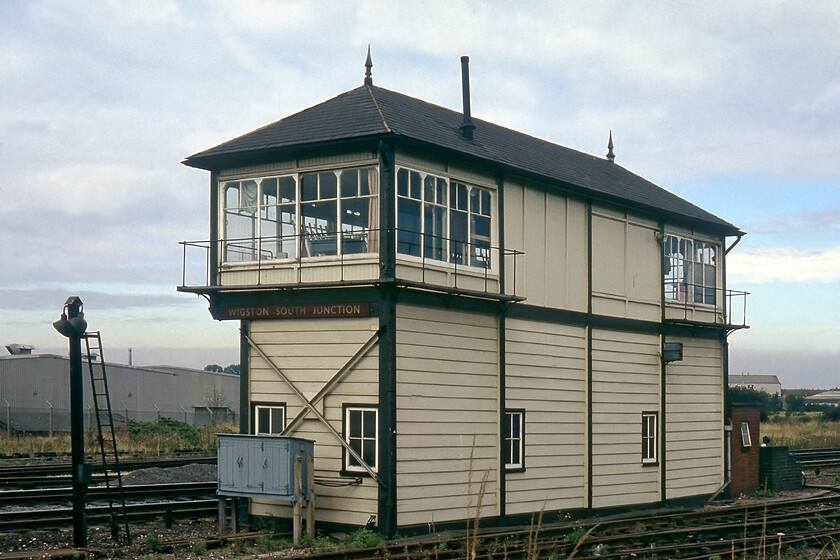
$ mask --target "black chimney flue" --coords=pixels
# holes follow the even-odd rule
[[[473,140],[473,133],[475,126],[471,120],[470,99],[469,72],[469,57],[465,55],[461,57],[462,88],[463,102],[463,122],[460,128],[462,132],[463,137],[468,140]]]

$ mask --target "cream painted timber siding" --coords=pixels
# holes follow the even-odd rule
[[[723,348],[720,340],[667,338],[668,342],[683,342],[683,360],[666,364],[666,451],[666,499],[714,493],[722,485],[724,473],[723,442]]]
[[[586,507],[587,446],[586,369],[586,328],[532,321],[509,319],[506,324],[506,407],[525,409],[525,472],[511,472],[506,475],[507,514],[515,514],[546,510],[566,510]]]
[[[307,399],[311,399],[321,388],[378,329],[378,319],[374,317],[250,321],[251,338],[294,383]],[[378,346],[374,346],[368,353],[317,407],[337,433],[342,434],[343,404],[378,404]],[[377,514],[377,485],[372,479],[364,476],[362,485],[339,488],[317,487],[316,520],[321,521],[364,525],[372,514]],[[287,423],[303,410],[303,404],[282,379],[254,350],[250,349],[249,401],[263,403],[287,403]],[[310,413],[296,431],[288,435],[315,440],[315,472],[317,476],[338,477],[341,470],[343,449],[340,442]],[[256,515],[289,516],[290,510],[287,505],[253,499],[251,512]]]
[[[659,412],[660,386],[659,336],[616,331],[594,330],[592,346],[592,507],[605,507],[654,502],[660,499],[659,466],[642,465],[641,452],[642,412]]]
[[[507,292],[526,297],[527,304],[584,312],[587,308],[587,247],[586,206],[583,202],[565,197],[560,194],[513,181],[506,181],[504,189],[505,197],[505,247],[525,253],[515,257],[506,257],[505,266]]]
[[[399,526],[473,518],[480,499],[482,516],[498,515],[497,482],[498,454],[498,329],[496,315],[401,305],[397,307],[397,507]]]
[[[592,268],[593,312],[597,314],[645,320],[659,321],[661,315],[662,271],[662,247],[656,236],[658,225],[651,220],[642,220],[622,211],[601,207],[594,207],[592,219]]]

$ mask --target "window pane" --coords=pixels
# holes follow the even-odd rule
[[[371,467],[376,467],[376,447],[375,442],[367,441],[364,446],[364,452],[362,455],[363,460]]]
[[[265,179],[261,181],[261,191],[262,193],[261,206],[274,205],[277,203],[278,191],[278,181],[275,177],[271,179]]]
[[[363,415],[364,421],[364,432],[363,434],[365,438],[376,438],[376,418],[377,414],[376,411],[364,411]]]
[[[409,193],[408,192],[408,170],[404,169],[399,169],[397,175],[397,191],[399,196],[407,197]]]
[[[360,196],[366,196],[371,194],[370,189],[369,179],[369,175],[375,168],[364,168],[359,170],[359,192]]]
[[[314,173],[309,173],[301,175],[301,199],[304,201],[318,200],[318,190],[317,186],[318,182],[318,176]]]
[[[242,207],[256,207],[257,203],[257,184],[255,180],[241,181],[242,193]]]
[[[301,206],[302,220],[303,256],[320,256],[337,254],[337,200],[330,200],[303,204]]]
[[[342,252],[345,254],[364,253],[368,252],[368,233],[369,217],[371,202],[371,197],[365,198],[353,198],[342,201],[342,222],[341,226],[342,234]]]
[[[294,177],[279,177],[279,192],[280,202],[295,202],[296,198],[296,182]]]
[[[270,409],[263,407],[257,407],[257,413],[258,417],[257,424],[257,433],[268,433],[270,426]]]
[[[419,202],[401,197],[398,201],[398,232],[397,249],[399,253],[417,256],[421,255],[421,239],[420,235],[421,225],[421,207]]]
[[[445,244],[446,240],[445,221],[445,208],[442,206],[426,204],[424,214],[424,257],[437,260],[445,260]]]
[[[239,206],[240,198],[240,191],[238,182],[229,182],[225,184],[225,208],[234,208]]]
[[[472,254],[471,265],[477,267],[486,268],[490,268],[490,219],[483,216],[471,216],[472,239],[471,252]]]
[[[358,196],[358,170],[344,170],[341,174],[341,198],[355,197]]]
[[[358,410],[348,410],[349,425],[349,429],[348,433],[350,438],[361,438],[362,432],[362,411]]]
[[[465,264],[466,260],[465,256],[467,251],[468,227],[468,213],[454,210],[450,212],[450,262],[458,264]]]
[[[421,176],[419,172],[412,171],[410,175],[410,191],[409,196],[414,199],[421,200]]]
[[[284,426],[284,410],[281,408],[272,408],[271,431],[272,434],[278,434],[282,433]]]
[[[446,179],[438,178],[436,182],[437,185],[436,190],[436,201],[440,204],[446,206],[447,204],[447,188]]]
[[[427,202],[436,202],[436,181],[435,176],[427,175],[424,180],[424,200]]]
[[[322,199],[326,199],[337,198],[337,175],[333,172],[325,172],[319,174],[320,187],[319,198]]]

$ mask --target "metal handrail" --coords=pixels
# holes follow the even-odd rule
[[[415,253],[398,252],[397,256],[418,259],[422,270],[422,280],[425,284],[427,270],[449,269],[456,289],[459,277],[482,277],[484,293],[500,293],[491,282],[498,278],[500,256],[507,264],[512,259],[511,273],[515,293],[517,259],[525,253],[511,249],[504,249],[481,242],[464,241],[403,229],[365,229],[349,231],[311,231],[290,235],[190,241],[183,241],[181,287],[210,287],[214,266],[217,279],[228,270],[239,268],[257,268],[257,286],[262,285],[262,272],[267,269],[293,267],[297,268],[297,282],[302,284],[302,271],[309,266],[321,266],[328,259],[334,259],[340,267],[340,280],[344,282],[344,269],[349,260],[362,259],[366,256],[378,256],[378,235],[392,235],[397,245],[400,232],[420,237],[420,241],[435,240],[443,243],[431,250],[421,244]],[[188,270],[194,268],[195,259],[192,255],[196,250],[203,252],[204,278],[200,284],[187,284]],[[433,258],[434,251],[450,258],[446,260]],[[213,247],[219,262],[210,263]],[[488,266],[475,266],[472,262],[486,262]],[[244,258],[227,260],[233,254]],[[377,244],[374,250],[368,250],[371,243]],[[447,250],[452,244],[457,244],[457,249]],[[480,257],[486,252],[485,261]],[[505,290],[506,295],[512,290]]]
[[[672,308],[678,307],[683,310],[683,319],[688,319],[692,313],[706,310],[714,312],[716,318],[715,323],[741,327],[747,326],[746,317],[748,292],[740,290],[723,289],[718,287],[711,287],[693,283],[679,281],[663,282],[666,305]],[[709,289],[714,297],[709,299]],[[717,320],[718,315],[722,316],[722,321]],[[670,297],[671,293],[678,297]],[[700,294],[700,300],[696,299]]]

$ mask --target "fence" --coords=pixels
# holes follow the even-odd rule
[[[0,402],[0,430],[7,435],[27,433],[32,434],[51,434],[71,431],[70,409],[16,407],[11,404]],[[184,407],[179,411],[163,410],[141,411],[117,406],[112,408],[112,415],[115,427],[125,426],[130,421],[154,422],[162,417],[180,421],[196,427],[236,421],[236,412],[227,407],[206,407],[189,409]],[[87,430],[96,430],[95,412],[92,406],[85,405],[84,424]]]

